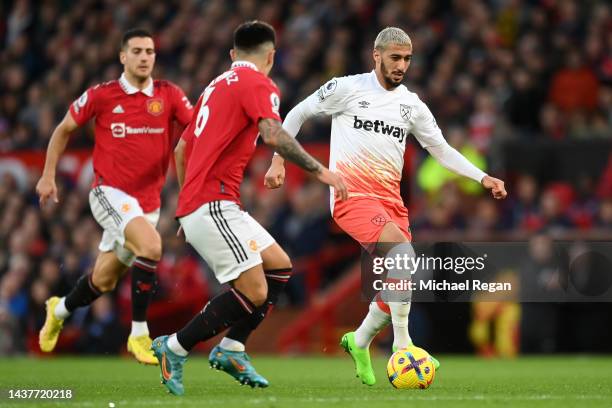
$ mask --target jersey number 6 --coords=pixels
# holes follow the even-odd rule
[[[206,105],[212,93],[216,88],[212,86],[208,86],[203,93],[201,106],[198,112],[195,125],[194,135],[199,138],[204,129],[208,120],[210,112],[209,107]]]

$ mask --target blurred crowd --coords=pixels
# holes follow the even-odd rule
[[[55,123],[64,114],[69,103],[89,85],[117,78],[122,71],[117,56],[121,33],[129,27],[142,26],[156,34],[157,62],[156,77],[175,80],[195,102],[204,85],[228,66],[232,30],[243,20],[257,18],[271,23],[278,29],[279,41],[273,76],[283,93],[283,113],[331,77],[368,71],[372,66],[371,49],[375,34],[384,26],[404,27],[413,40],[414,56],[408,77],[408,86],[426,100],[441,126],[456,125],[467,128],[469,141],[486,154],[497,140],[505,137],[544,138],[609,138],[612,119],[612,10],[606,1],[546,0],[426,0],[402,1],[329,0],[323,1],[192,0],[156,2],[147,1],[89,0],[71,2],[18,0],[0,10],[0,60],[2,64],[0,109],[0,148],[3,152],[45,147]],[[325,133],[312,131],[304,138],[326,138]],[[91,137],[75,143],[90,146]]]
[[[519,143],[612,140],[612,7],[607,1],[549,0],[421,0],[401,1],[331,0],[315,1],[203,0],[165,1],[131,0],[34,1],[20,0],[0,4],[0,152],[5,156],[25,151],[45,149],[53,130],[72,101],[93,84],[118,78],[123,70],[117,59],[122,31],[139,25],[155,33],[157,60],[154,77],[175,81],[193,102],[212,78],[229,67],[232,31],[241,21],[256,18],[272,23],[278,34],[276,61],[272,76],[282,92],[282,115],[331,77],[370,71],[373,67],[371,49],[376,33],[386,26],[403,27],[412,38],[414,54],[405,84],[428,104],[450,143],[478,165],[504,178],[503,144],[507,142]],[[0,352],[27,348],[28,335],[36,332],[44,317],[44,300],[51,294],[65,295],[80,275],[91,270],[101,232],[89,212],[87,190],[71,177],[59,177],[61,204],[40,209],[33,188],[39,176],[34,170],[20,175],[0,168],[0,333],[14,333],[13,337],[0,335]],[[492,201],[476,183],[457,179],[418,150],[403,189],[410,207],[414,238],[451,231],[485,237],[492,233],[530,233],[538,231],[612,231],[612,158],[602,174],[587,175],[576,182],[540,180],[529,173],[508,177],[510,197],[504,204]],[[244,205],[296,259],[316,255],[332,243],[349,241],[329,220],[326,188],[302,175],[297,184],[274,192],[263,191],[262,180],[270,155],[260,155],[252,162],[242,190]],[[165,265],[160,268],[160,294],[171,299],[178,292],[175,273],[185,269],[182,288],[194,288],[207,293],[216,289],[214,281],[193,276],[207,276],[193,254],[175,234],[176,181],[171,176],[165,192],[159,229],[163,237]],[[104,301],[78,319],[84,333],[103,336],[101,328],[121,321],[115,302]],[[329,133],[329,119],[307,122],[298,139],[306,143],[326,143]],[[90,148],[94,143],[91,127],[78,130],[70,142],[70,149]],[[297,303],[306,301],[299,274],[289,288],[289,297]],[[108,350],[119,346],[110,339],[100,339]]]

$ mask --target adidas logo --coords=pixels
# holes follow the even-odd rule
[[[112,111],[112,113],[118,114],[123,113],[124,113],[124,110],[121,105],[117,105]]]
[[[365,101],[361,101],[357,104],[362,108],[369,108],[367,107],[371,104],[369,102]]]

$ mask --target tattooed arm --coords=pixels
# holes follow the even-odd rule
[[[261,119],[258,125],[261,137],[265,143],[273,147],[277,153],[286,159],[295,163],[306,171],[318,174],[322,171],[323,166],[320,163],[304,150],[300,143],[298,142],[283,129],[280,122],[273,119]]]
[[[329,185],[334,188],[336,196],[343,200],[347,198],[347,190],[341,178],[337,175],[330,171],[304,150],[300,143],[298,142],[283,129],[280,122],[273,119],[268,118],[260,120],[258,125],[261,137],[266,144],[272,146],[280,156],[293,162],[305,170],[316,175],[319,181]]]

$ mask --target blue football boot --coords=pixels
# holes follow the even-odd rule
[[[167,344],[168,336],[160,336],[153,340],[151,349],[159,362],[159,364],[161,371],[161,382],[165,385],[169,392],[175,395],[180,396],[184,394],[183,378],[183,367],[188,357],[179,356],[177,355],[169,349]]]
[[[248,385],[253,388],[258,387],[264,388],[269,386],[269,382],[262,376],[256,372],[250,361],[250,359],[246,352],[239,352],[226,350],[217,345],[211,352],[209,356],[209,361],[211,368],[224,371],[233,377],[242,385]]]

